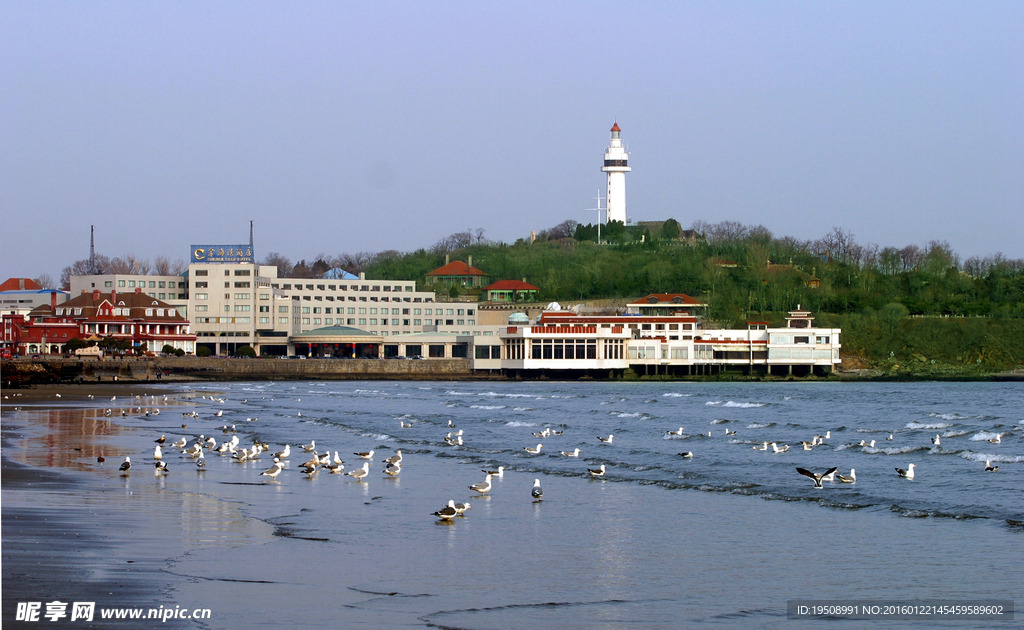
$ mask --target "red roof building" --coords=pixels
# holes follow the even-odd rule
[[[464,287],[477,288],[483,287],[489,277],[486,273],[472,266],[472,258],[470,257],[469,262],[453,261],[426,274],[427,284],[457,284]]]
[[[500,280],[483,288],[484,296],[484,301],[501,302],[510,302],[531,301],[535,300],[540,290],[539,288],[524,281],[514,280]]]
[[[148,296],[137,289],[131,293],[102,293],[98,290],[83,293],[60,304],[43,305],[32,310],[27,316],[3,315],[3,346],[18,354],[47,353],[61,353],[67,342],[74,338],[93,341],[106,338],[126,340],[134,348],[158,353],[166,345],[194,354],[196,336],[190,333],[190,322],[181,315],[174,306]]]

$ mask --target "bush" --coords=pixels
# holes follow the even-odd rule
[[[244,345],[236,349],[234,356],[238,357],[249,358],[256,358],[256,353],[252,346]]]
[[[212,352],[208,347],[204,346],[198,346],[196,349],[196,357],[207,357],[211,356]]]

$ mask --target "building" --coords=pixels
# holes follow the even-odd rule
[[[623,146],[620,135],[621,131],[616,121],[611,129],[611,141],[605,152],[603,166],[601,170],[607,174],[606,195],[606,221],[618,221],[624,224],[628,223],[628,216],[626,210],[625,174],[632,170],[628,165],[628,154]]]
[[[490,302],[516,302],[535,301],[540,290],[541,289],[522,280],[500,280],[482,288],[483,300]]]
[[[786,318],[786,327],[770,328],[766,322],[750,322],[746,329],[705,329],[697,317],[683,311],[666,314],[581,315],[568,311],[544,311],[533,324],[525,315],[513,315],[499,336],[502,346],[500,363],[502,371],[513,376],[548,373],[553,375],[620,374],[628,370],[647,375],[684,376],[721,373],[726,371],[781,376],[830,374],[839,363],[840,329],[813,327],[813,316],[799,307]]]
[[[468,257],[468,262],[458,261],[449,261],[446,255],[446,264],[427,273],[426,278],[427,284],[432,286],[439,285],[454,285],[470,289],[481,289],[489,279],[488,274],[472,266],[472,257]]]
[[[43,305],[60,303],[66,300],[69,294],[63,291],[44,288],[32,279],[24,278],[9,278],[0,285],[0,313],[26,315],[34,309]]]
[[[161,352],[166,345],[189,354],[194,353],[196,337],[190,333],[188,321],[180,315],[174,306],[146,295],[138,287],[133,291],[125,293],[92,291],[84,292],[61,303],[39,306],[26,316],[4,316],[3,328],[5,345],[18,354],[61,353],[71,339],[97,341],[108,338],[126,341],[128,347],[150,352]]]

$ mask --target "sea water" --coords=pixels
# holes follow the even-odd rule
[[[129,430],[110,439],[137,463],[128,477],[116,475],[115,466],[89,467],[97,482],[81,497],[132,514],[139,528],[124,532],[126,546],[166,542],[165,572],[173,602],[214,611],[205,627],[267,627],[296,623],[324,623],[333,627],[560,628],[810,627],[864,623],[842,619],[787,619],[788,602],[1012,601],[1024,583],[1024,387],[997,383],[817,383],[375,382],[254,382],[166,388],[167,397],[117,398],[110,421]],[[164,447],[169,475],[152,474],[152,441],[162,433],[171,442],[182,436],[268,442],[272,451],[291,445],[289,465],[274,481],[258,474],[270,466],[270,455],[242,463],[207,450],[204,472],[173,448]],[[354,452],[377,451],[364,482],[323,470],[310,479],[297,470],[310,455],[300,448],[314,439],[318,452],[337,451],[350,471],[363,465]],[[819,489],[795,469],[856,471],[856,484],[825,481]],[[472,503],[465,516],[444,522],[431,515],[450,499]],[[499,465],[507,470],[486,496],[468,489]],[[382,474],[382,459],[403,450],[402,472],[394,478]],[[986,627],[1003,622],[935,619],[927,626]],[[884,627],[920,627],[923,622],[892,619]],[[766,442],[790,446],[786,452],[755,450]],[[541,481],[543,501],[530,497],[534,479]],[[799,444],[827,434],[822,443],[807,451]],[[461,430],[462,445],[450,445],[444,438]],[[896,474],[914,463],[913,481]],[[603,464],[607,473],[599,479],[588,472]],[[537,456],[524,449],[544,444]]]

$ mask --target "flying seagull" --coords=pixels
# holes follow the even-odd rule
[[[834,467],[821,474],[816,474],[806,469],[797,466],[796,471],[800,474],[813,480],[816,488],[822,488],[822,479],[833,473],[838,469]]]

